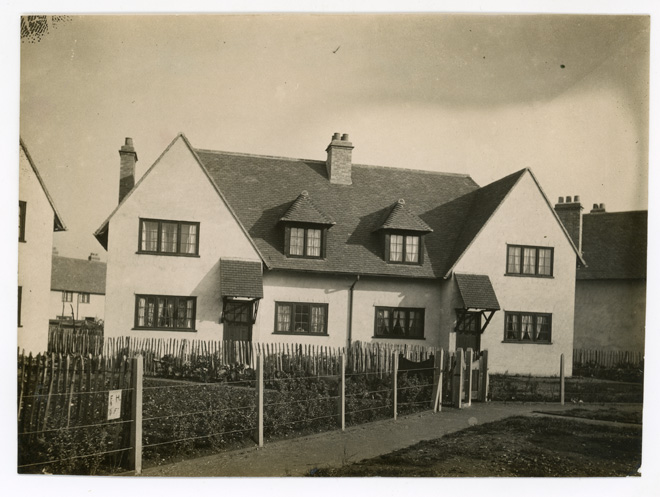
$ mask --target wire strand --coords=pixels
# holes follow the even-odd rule
[[[180,417],[192,415],[203,414],[210,414],[216,412],[221,412],[235,410],[256,409],[257,405],[253,405],[249,406],[235,407],[230,408],[218,409],[204,410],[184,413],[167,415],[154,417],[143,418],[143,422],[145,421],[149,421],[168,418]]]
[[[18,435],[25,435],[50,432],[65,430],[80,429],[101,426],[108,426],[119,425],[127,423],[132,423],[132,420],[125,420],[117,422],[109,423],[100,423],[94,424],[73,426],[56,428],[26,432],[18,433]]]
[[[176,443],[184,441],[194,440],[206,438],[227,434],[243,432],[249,431],[256,430],[256,428],[252,427],[251,428],[239,430],[221,432],[195,437],[191,437],[164,442],[155,443],[153,444],[143,445],[143,448],[153,447],[163,445]]]
[[[121,452],[134,449],[132,447],[127,447],[129,448],[118,449],[90,454],[82,455],[72,456],[65,458],[27,464],[16,466],[19,468],[29,467],[39,465],[51,464],[57,462],[67,461],[68,460],[95,456],[114,453]]]

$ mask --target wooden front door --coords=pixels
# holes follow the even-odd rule
[[[223,321],[224,329],[224,334],[223,339],[228,340],[251,341],[252,337],[252,316],[253,302],[249,301],[226,301],[224,304],[224,317]]]

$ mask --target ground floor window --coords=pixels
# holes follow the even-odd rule
[[[375,337],[380,338],[405,338],[424,339],[424,308],[418,308],[382,307],[376,307],[375,328]]]
[[[180,296],[145,295],[136,295],[135,329],[142,329],[163,330],[174,331],[189,331],[194,330],[196,305],[196,297]]]
[[[275,333],[310,334],[319,334],[323,335],[327,334],[327,324],[328,304],[306,303],[282,302],[276,302],[275,329]]]
[[[506,342],[539,343],[551,343],[551,333],[552,315],[547,313],[511,312],[506,311],[505,314],[505,334],[504,338]]]

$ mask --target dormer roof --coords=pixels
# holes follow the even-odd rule
[[[332,218],[317,207],[310,197],[307,191],[303,190],[290,206],[280,220],[284,222],[294,222],[314,224],[325,225],[332,225],[336,224]]]
[[[383,223],[378,227],[376,231],[381,230],[401,230],[419,232],[431,232],[434,230],[418,216],[412,212],[406,207],[404,199],[400,199],[393,204],[388,215]]]

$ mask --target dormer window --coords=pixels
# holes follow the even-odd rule
[[[401,199],[391,207],[385,220],[375,231],[383,232],[384,254],[384,259],[387,263],[420,265],[423,261],[423,236],[432,230],[424,221],[406,207],[405,200]]]
[[[324,258],[328,228],[335,223],[332,219],[320,210],[312,201],[307,191],[303,191],[294,201],[280,220],[284,227],[284,252],[287,257],[319,259]]]

